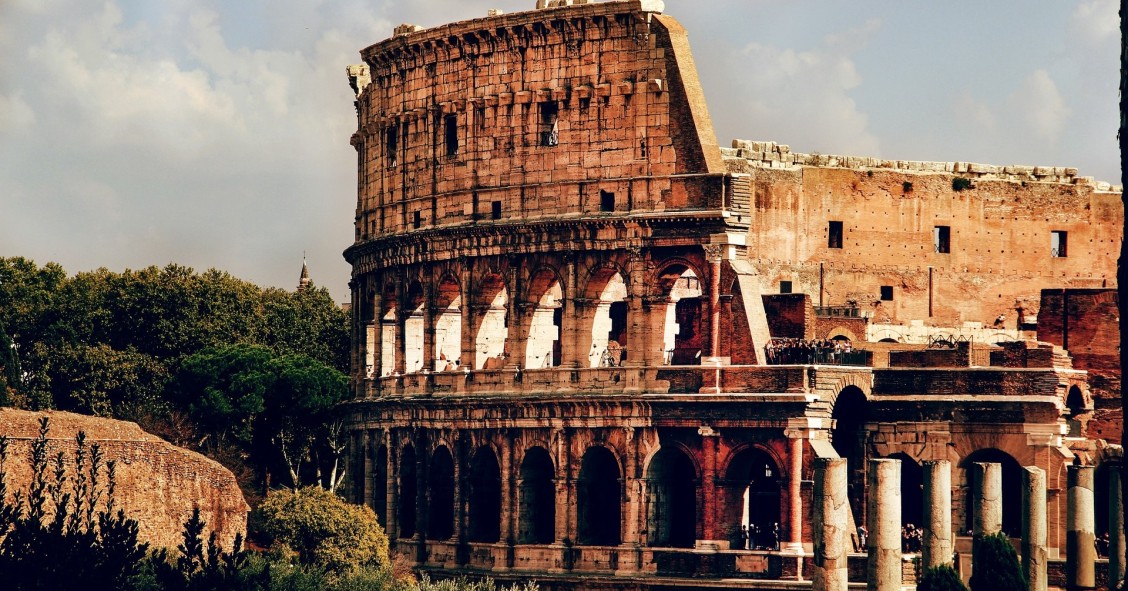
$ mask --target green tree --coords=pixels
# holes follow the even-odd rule
[[[389,567],[388,541],[372,509],[366,506],[347,503],[335,494],[318,487],[311,486],[294,490],[272,491],[254,512],[252,519],[260,528],[268,543],[284,550],[293,552],[301,564],[322,567],[335,572],[347,572],[362,567],[374,567],[385,569]]]
[[[941,565],[936,567],[928,567],[923,570],[920,580],[917,586],[917,591],[968,591],[958,573],[951,565]]]
[[[977,537],[973,550],[972,575],[969,582],[971,591],[1025,591],[1026,583],[1017,554],[1010,540],[1005,534],[1000,532],[992,535]]]
[[[135,418],[145,409],[157,405],[168,378],[167,366],[151,356],[141,353],[130,347],[123,351],[116,350],[106,344],[88,345],[67,343],[55,349],[48,370],[53,385],[55,406],[58,409],[100,416],[111,416],[121,418]]]
[[[334,302],[327,289],[311,286],[303,291],[289,292],[278,289],[268,289],[263,292],[264,335],[262,342],[280,352],[306,355],[342,372],[348,372],[349,315]]]

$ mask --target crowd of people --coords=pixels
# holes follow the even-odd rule
[[[741,526],[741,531],[740,548],[751,550],[780,550],[780,526],[778,522],[774,522],[770,527],[762,527],[754,523]]]
[[[833,340],[819,339],[811,340],[791,338],[787,339],[773,339],[765,347],[766,358],[769,365],[786,364],[841,363],[847,355],[853,351],[850,341],[846,340]]]

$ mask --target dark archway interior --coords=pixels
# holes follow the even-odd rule
[[[372,501],[373,509],[377,516],[378,520],[382,527],[387,528],[387,494],[388,490],[387,481],[388,459],[388,451],[386,446],[381,445],[376,449],[374,461],[375,466],[372,485],[373,495]]]
[[[662,447],[652,460],[648,473],[649,507],[648,524],[649,542],[650,546],[691,548],[696,545],[697,533],[696,470],[688,456],[678,448]]]
[[[500,540],[501,488],[501,476],[499,464],[493,450],[484,446],[476,453],[472,463],[469,484],[469,541],[476,542],[495,543]]]
[[[429,516],[427,538],[434,540],[445,540],[451,538],[453,534],[454,518],[454,467],[452,455],[446,447],[439,447],[432,456],[429,479]]]
[[[577,504],[578,528],[577,543],[581,545],[618,545],[621,541],[621,492],[620,473],[617,461],[609,449],[602,447],[592,447],[583,455],[577,486]]]
[[[960,467],[965,470],[965,480],[967,484],[966,497],[965,526],[968,532],[974,529],[974,506],[973,491],[978,488],[975,473],[971,468],[973,463],[1001,463],[1002,493],[1002,529],[1009,537],[1017,537],[1021,535],[1022,490],[1022,467],[1012,456],[998,449],[989,448],[976,451],[965,458]]]
[[[778,541],[776,537],[781,525],[781,476],[778,466],[772,457],[762,449],[750,448],[739,453],[730,464],[727,474],[727,479],[734,497],[728,512],[732,526],[730,535],[734,547],[739,548],[742,542],[746,548],[775,548]],[[741,526],[747,527],[747,540],[742,537]]]
[[[398,516],[399,538],[412,538],[416,533],[417,470],[416,461],[416,453],[413,446],[409,445],[401,451],[399,477]]]
[[[924,527],[923,495],[923,468],[907,454],[898,453],[889,456],[889,459],[901,460],[901,480],[900,484],[901,502],[901,518],[902,526],[912,524],[918,528]]]
[[[554,480],[554,467],[549,453],[542,447],[533,447],[528,450],[520,467],[519,504],[519,543],[528,544],[549,544],[555,541],[555,512],[556,508]]]
[[[848,386],[840,392],[833,407],[832,416],[835,425],[832,432],[832,445],[841,457],[847,459],[848,479],[847,484],[848,496],[856,523],[865,523],[865,501],[864,497],[867,454],[865,425],[869,419],[869,404],[863,392],[855,386]]]

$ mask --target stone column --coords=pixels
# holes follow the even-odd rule
[[[459,360],[462,368],[476,369],[476,338],[474,306],[476,302],[471,289],[472,273],[470,268],[471,262],[465,261],[459,275],[461,293],[460,298],[460,311],[461,315],[460,328],[460,353]]]
[[[867,504],[868,553],[868,589],[872,591],[900,591],[903,582],[900,490],[901,460],[885,459],[871,459],[869,463]]]
[[[1093,589],[1095,585],[1095,562],[1096,556],[1093,481],[1093,466],[1069,465],[1068,469],[1067,510],[1067,529],[1066,588],[1071,591]]]
[[[1045,472],[1037,467],[1025,467],[1023,473],[1023,493],[1022,497],[1023,513],[1023,526],[1021,551],[1023,570],[1027,576],[1027,591],[1046,591],[1048,585],[1047,560],[1047,497]]]
[[[717,518],[717,496],[714,491],[716,490],[716,471],[718,444],[720,438],[718,433],[710,427],[704,426],[698,429],[698,433],[701,437],[701,441],[703,452],[702,480],[701,484],[702,496],[702,514],[701,537],[697,542],[697,548],[703,548],[707,546],[712,549],[717,549],[723,536],[718,530]]]
[[[948,460],[932,460],[923,462],[923,484],[925,497],[922,554],[922,567],[926,568],[952,564],[953,550],[952,524],[951,465]]]
[[[976,473],[975,481],[976,487],[973,491],[973,531],[976,537],[992,535],[1001,531],[1002,527],[1002,489],[1001,464],[995,463],[974,463],[971,469]]]
[[[802,479],[804,432],[797,430],[797,432],[786,434],[789,438],[789,452],[790,465],[788,477],[789,513],[789,537],[784,549],[795,552],[802,552],[802,523],[804,519],[801,488]]]
[[[720,280],[721,270],[720,248],[714,245],[713,249],[705,249],[710,258],[710,296],[709,300],[710,308],[710,347],[709,356],[715,357],[719,356],[720,346],[720,296],[721,284]]]
[[[847,551],[849,546],[847,484],[846,460],[842,458],[815,458],[814,463],[814,483],[812,531],[813,541],[813,558],[812,591],[848,591]]]
[[[586,355],[587,351],[581,351],[578,338],[579,316],[576,309],[575,300],[580,295],[576,293],[577,288],[575,255],[569,251],[563,255],[564,266],[563,271],[565,285],[561,303],[562,308],[561,327],[561,368],[575,368],[580,366],[581,354]]]
[[[1117,458],[1108,464],[1109,505],[1108,511],[1109,519],[1108,529],[1109,533],[1109,564],[1108,585],[1110,589],[1116,588],[1117,583],[1125,578],[1126,563],[1124,519],[1124,506],[1121,479],[1121,460]]]

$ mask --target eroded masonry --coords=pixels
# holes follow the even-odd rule
[[[812,532],[816,460],[844,458],[845,531],[855,532],[881,504],[898,503],[901,524],[941,524],[924,493],[930,462],[950,462],[948,521],[956,553],[968,552],[976,463],[1000,466],[1002,532],[1021,531],[1023,467],[1036,466],[1046,472],[1046,555],[1060,566],[1067,547],[1067,465],[1095,466],[1098,534],[1119,432],[1115,264],[1123,216],[1119,190],[1064,168],[894,161],[793,153],[783,144],[737,140],[725,149],[717,143],[684,29],[655,0],[543,2],[533,11],[503,14],[426,29],[405,24],[389,39],[366,48],[347,74],[357,96],[358,197],[354,242],[344,253],[353,268],[353,400],[345,406],[352,435],[352,498],[375,509],[399,552],[426,570],[505,573],[576,587],[622,586],[608,575],[631,576],[636,586],[676,586],[704,579],[811,579],[822,532]],[[897,479],[872,473],[878,459],[900,459]],[[874,482],[895,492],[868,499]]]

